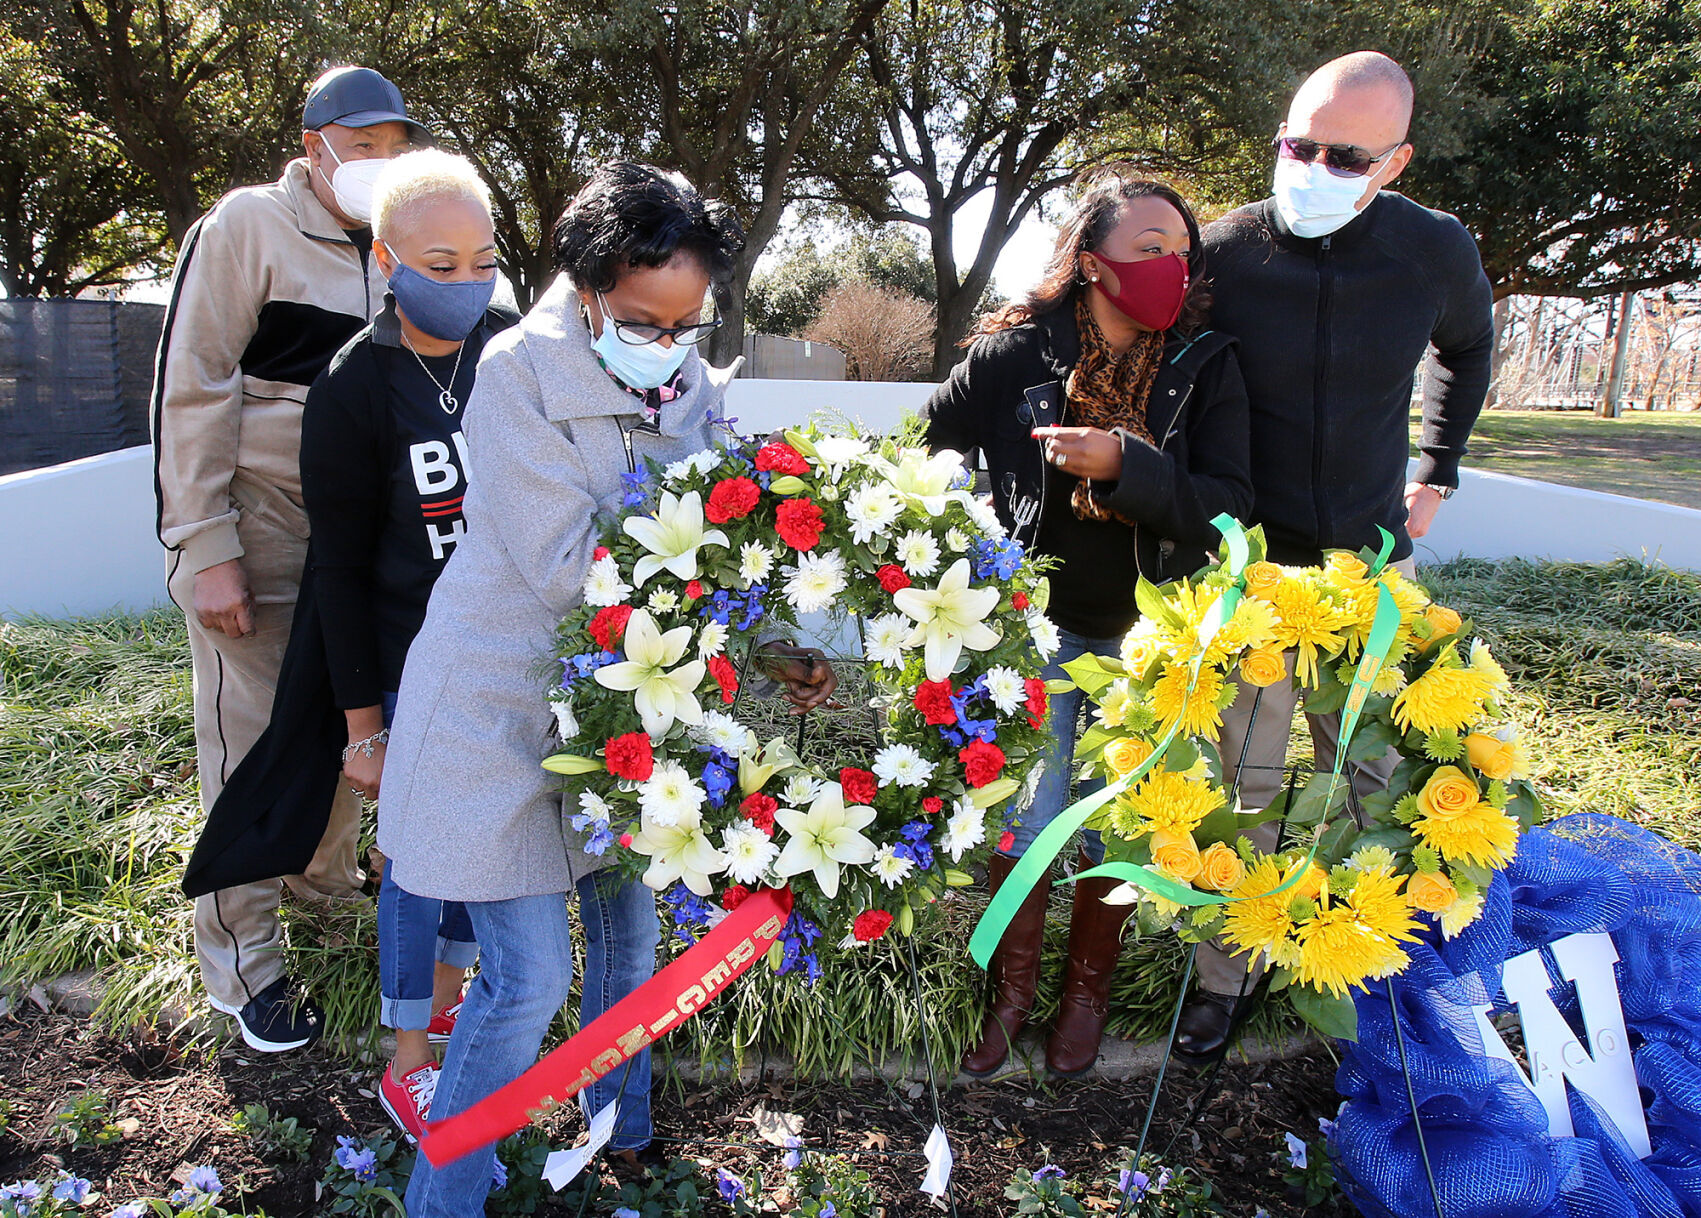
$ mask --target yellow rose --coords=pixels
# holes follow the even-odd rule
[[[1445,819],[1457,816],[1476,807],[1480,800],[1477,784],[1457,766],[1442,766],[1435,771],[1416,798],[1423,815]]]
[[[1424,610],[1424,616],[1433,631],[1432,638],[1443,638],[1454,634],[1461,628],[1462,622],[1461,616],[1453,609],[1437,604],[1431,604]]]
[[[1368,565],[1354,554],[1346,551],[1335,551],[1328,555],[1326,565],[1329,570],[1345,575],[1351,579],[1362,579],[1368,574]]]
[[[1465,744],[1470,764],[1488,779],[1504,781],[1512,776],[1517,763],[1518,748],[1515,741],[1503,741],[1492,735],[1481,733],[1472,733],[1466,739]]]
[[[1245,590],[1247,594],[1268,599],[1280,583],[1284,575],[1279,565],[1265,561],[1249,564],[1245,573]]]
[[[1222,841],[1211,844],[1201,855],[1201,884],[1213,890],[1226,893],[1237,885],[1245,878],[1245,867],[1239,855]]]
[[[1202,862],[1200,852],[1191,834],[1160,829],[1153,832],[1151,840],[1153,862],[1165,873],[1175,879],[1190,882],[1201,873]]]
[[[1129,774],[1139,767],[1152,753],[1152,745],[1143,739],[1127,737],[1116,739],[1106,744],[1103,754],[1104,763],[1119,777]]]
[[[1240,677],[1249,685],[1260,688],[1273,685],[1287,677],[1286,652],[1278,645],[1248,651],[1240,658]]]
[[[1417,873],[1410,878],[1407,889],[1407,894],[1411,904],[1415,909],[1425,912],[1438,914],[1452,905],[1458,898],[1458,891],[1445,873],[1438,871],[1433,873]]]

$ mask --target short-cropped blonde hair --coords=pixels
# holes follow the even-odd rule
[[[477,203],[486,213],[490,213],[490,191],[471,163],[464,157],[437,149],[423,149],[402,154],[389,162],[375,183],[371,226],[375,237],[388,239],[402,221],[404,214],[421,204],[442,199],[466,199]]]

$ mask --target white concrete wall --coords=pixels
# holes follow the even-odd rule
[[[166,603],[163,554],[155,538],[151,451],[140,447],[0,479],[0,616],[88,616],[118,608],[138,610]],[[1432,534],[1417,543],[1420,563],[1468,555],[1490,558],[1517,556],[1596,562],[1627,555],[1701,571],[1701,511],[1466,469],[1459,494],[1443,506]],[[886,430],[927,400],[930,384],[743,380],[729,386],[728,410],[743,433],[761,435],[819,414],[857,419],[867,428]]]

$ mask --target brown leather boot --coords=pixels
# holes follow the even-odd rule
[[[1050,869],[1036,882],[1010,922],[989,963],[988,976],[991,999],[978,1042],[963,1058],[960,1069],[973,1076],[989,1075],[1000,1068],[1031,1013],[1038,983],[1046,907],[1051,884]],[[995,853],[989,863],[990,891],[996,895],[1017,861]]]
[[[1058,1015],[1045,1052],[1049,1070],[1064,1077],[1083,1074],[1096,1064],[1099,1046],[1108,1016],[1109,988],[1120,952],[1121,932],[1134,906],[1130,905],[1110,906],[1101,899],[1120,884],[1114,878],[1093,878],[1076,882],[1069,943],[1068,961]],[[1082,871],[1094,865],[1083,854],[1078,865]]]

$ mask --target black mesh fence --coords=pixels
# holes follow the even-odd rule
[[[148,443],[148,406],[156,348],[164,316],[164,306],[110,301],[0,299],[0,476]]]

